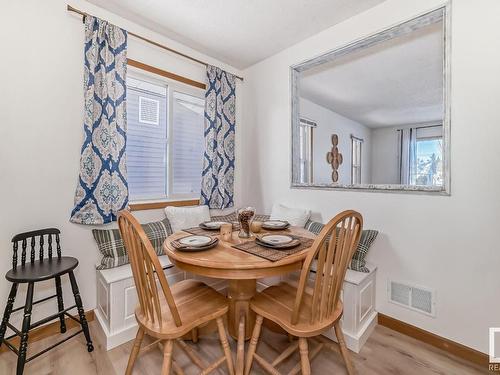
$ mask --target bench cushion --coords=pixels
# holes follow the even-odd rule
[[[117,267],[129,263],[128,256],[122,239],[118,229],[93,229],[92,232],[99,249],[103,256],[100,265],[97,266],[97,269],[107,269]],[[163,249],[162,245],[165,240],[172,232],[169,220],[166,218],[160,221],[142,224],[143,228],[155,251],[159,255],[163,255]]]

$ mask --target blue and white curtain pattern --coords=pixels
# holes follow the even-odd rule
[[[207,205],[211,208],[221,209],[234,206],[234,199],[235,134],[235,127],[236,77],[216,67],[208,65],[207,70],[207,81],[205,111],[205,148],[202,178],[201,205]]]
[[[85,17],[84,72],[84,129],[85,137],[81,151],[79,180],[75,196],[75,206],[71,214],[71,222],[86,224],[104,224],[116,220],[118,211],[128,206],[128,189],[126,175],[126,158],[125,154],[126,138],[126,85],[125,81],[127,62],[127,32],[122,29],[107,22],[91,16]]]

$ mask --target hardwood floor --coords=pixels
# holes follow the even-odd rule
[[[468,374],[483,374],[488,373],[487,369],[464,361],[445,352],[381,326],[377,326],[374,332],[359,354],[351,353],[354,364],[358,374],[397,374],[422,375],[451,374],[455,375]],[[95,320],[89,325],[96,350],[92,353],[87,352],[84,337],[80,335],[29,363],[26,366],[25,374],[48,375],[120,375],[124,373],[132,345],[132,341],[107,352],[103,349],[101,331]],[[323,350],[311,364],[312,374],[347,374],[340,354]],[[266,359],[271,361],[289,345],[288,337],[263,329],[262,339],[257,351]],[[137,358],[134,375],[159,374],[163,358],[160,350],[152,350]],[[220,344],[216,333],[209,336],[201,336],[198,344],[193,346],[208,363],[221,356]],[[15,374],[16,356],[10,352],[0,355],[0,375]],[[185,354],[176,348],[174,352],[174,358],[183,368],[186,375],[199,373],[199,369],[190,363]],[[34,343],[28,352],[33,353],[47,346],[54,341],[54,336]],[[295,354],[279,368],[282,373],[286,373],[295,365],[299,354]],[[255,363],[251,374],[263,374],[262,370]],[[226,374],[226,367],[222,367],[213,374]],[[236,343],[231,339],[231,346],[234,354],[236,350]],[[71,334],[72,330],[65,334]]]

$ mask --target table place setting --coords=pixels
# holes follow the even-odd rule
[[[171,244],[176,250],[183,251],[198,251],[207,250],[216,246],[219,240],[219,238],[202,235],[192,235],[180,238],[171,242]]]
[[[295,235],[281,234],[264,234],[266,235],[256,236],[254,240],[248,241],[233,245],[231,247],[274,262],[278,261],[286,257],[294,254],[311,247],[314,241],[313,239]]]
[[[255,209],[248,206],[237,211],[238,222],[233,222],[216,220],[202,222],[196,227],[184,229],[182,230],[190,235],[179,238],[171,242],[173,248],[180,251],[191,252],[208,250],[217,246],[221,241],[228,248],[232,248],[275,262],[310,247],[314,243],[312,239],[294,234],[289,221],[272,219],[263,221],[254,221]]]

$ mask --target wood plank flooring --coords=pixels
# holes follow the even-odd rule
[[[487,369],[470,363],[426,344],[381,326],[377,327],[359,354],[351,353],[358,374],[385,374],[431,375],[442,374],[459,375],[488,373]],[[133,342],[126,343],[106,353],[103,347],[102,333],[96,320],[90,326],[95,348],[94,353],[87,353],[83,335],[73,339],[27,364],[24,374],[49,375],[120,375],[124,373]],[[347,374],[339,354],[323,350],[312,363],[312,373],[320,375],[327,374]],[[265,358],[271,361],[289,345],[287,337],[264,329],[261,343],[256,351]],[[160,374],[162,356],[159,350],[152,350],[137,359],[134,375]],[[216,334],[200,337],[198,346],[188,342],[207,362],[211,362],[222,354]],[[4,375],[15,374],[16,357],[12,352],[0,354],[0,374]],[[186,375],[199,373],[198,368],[192,364],[183,352],[177,348],[174,351],[174,358],[183,368]],[[29,352],[33,353],[51,344],[60,337],[51,337],[35,343],[29,348]],[[299,355],[295,354],[280,367],[281,373],[287,373],[297,362]],[[264,372],[255,363],[251,374],[261,374]],[[213,374],[226,374],[225,366]],[[231,339],[231,344],[234,354],[236,347],[235,342]],[[70,329],[67,334],[75,331]]]

